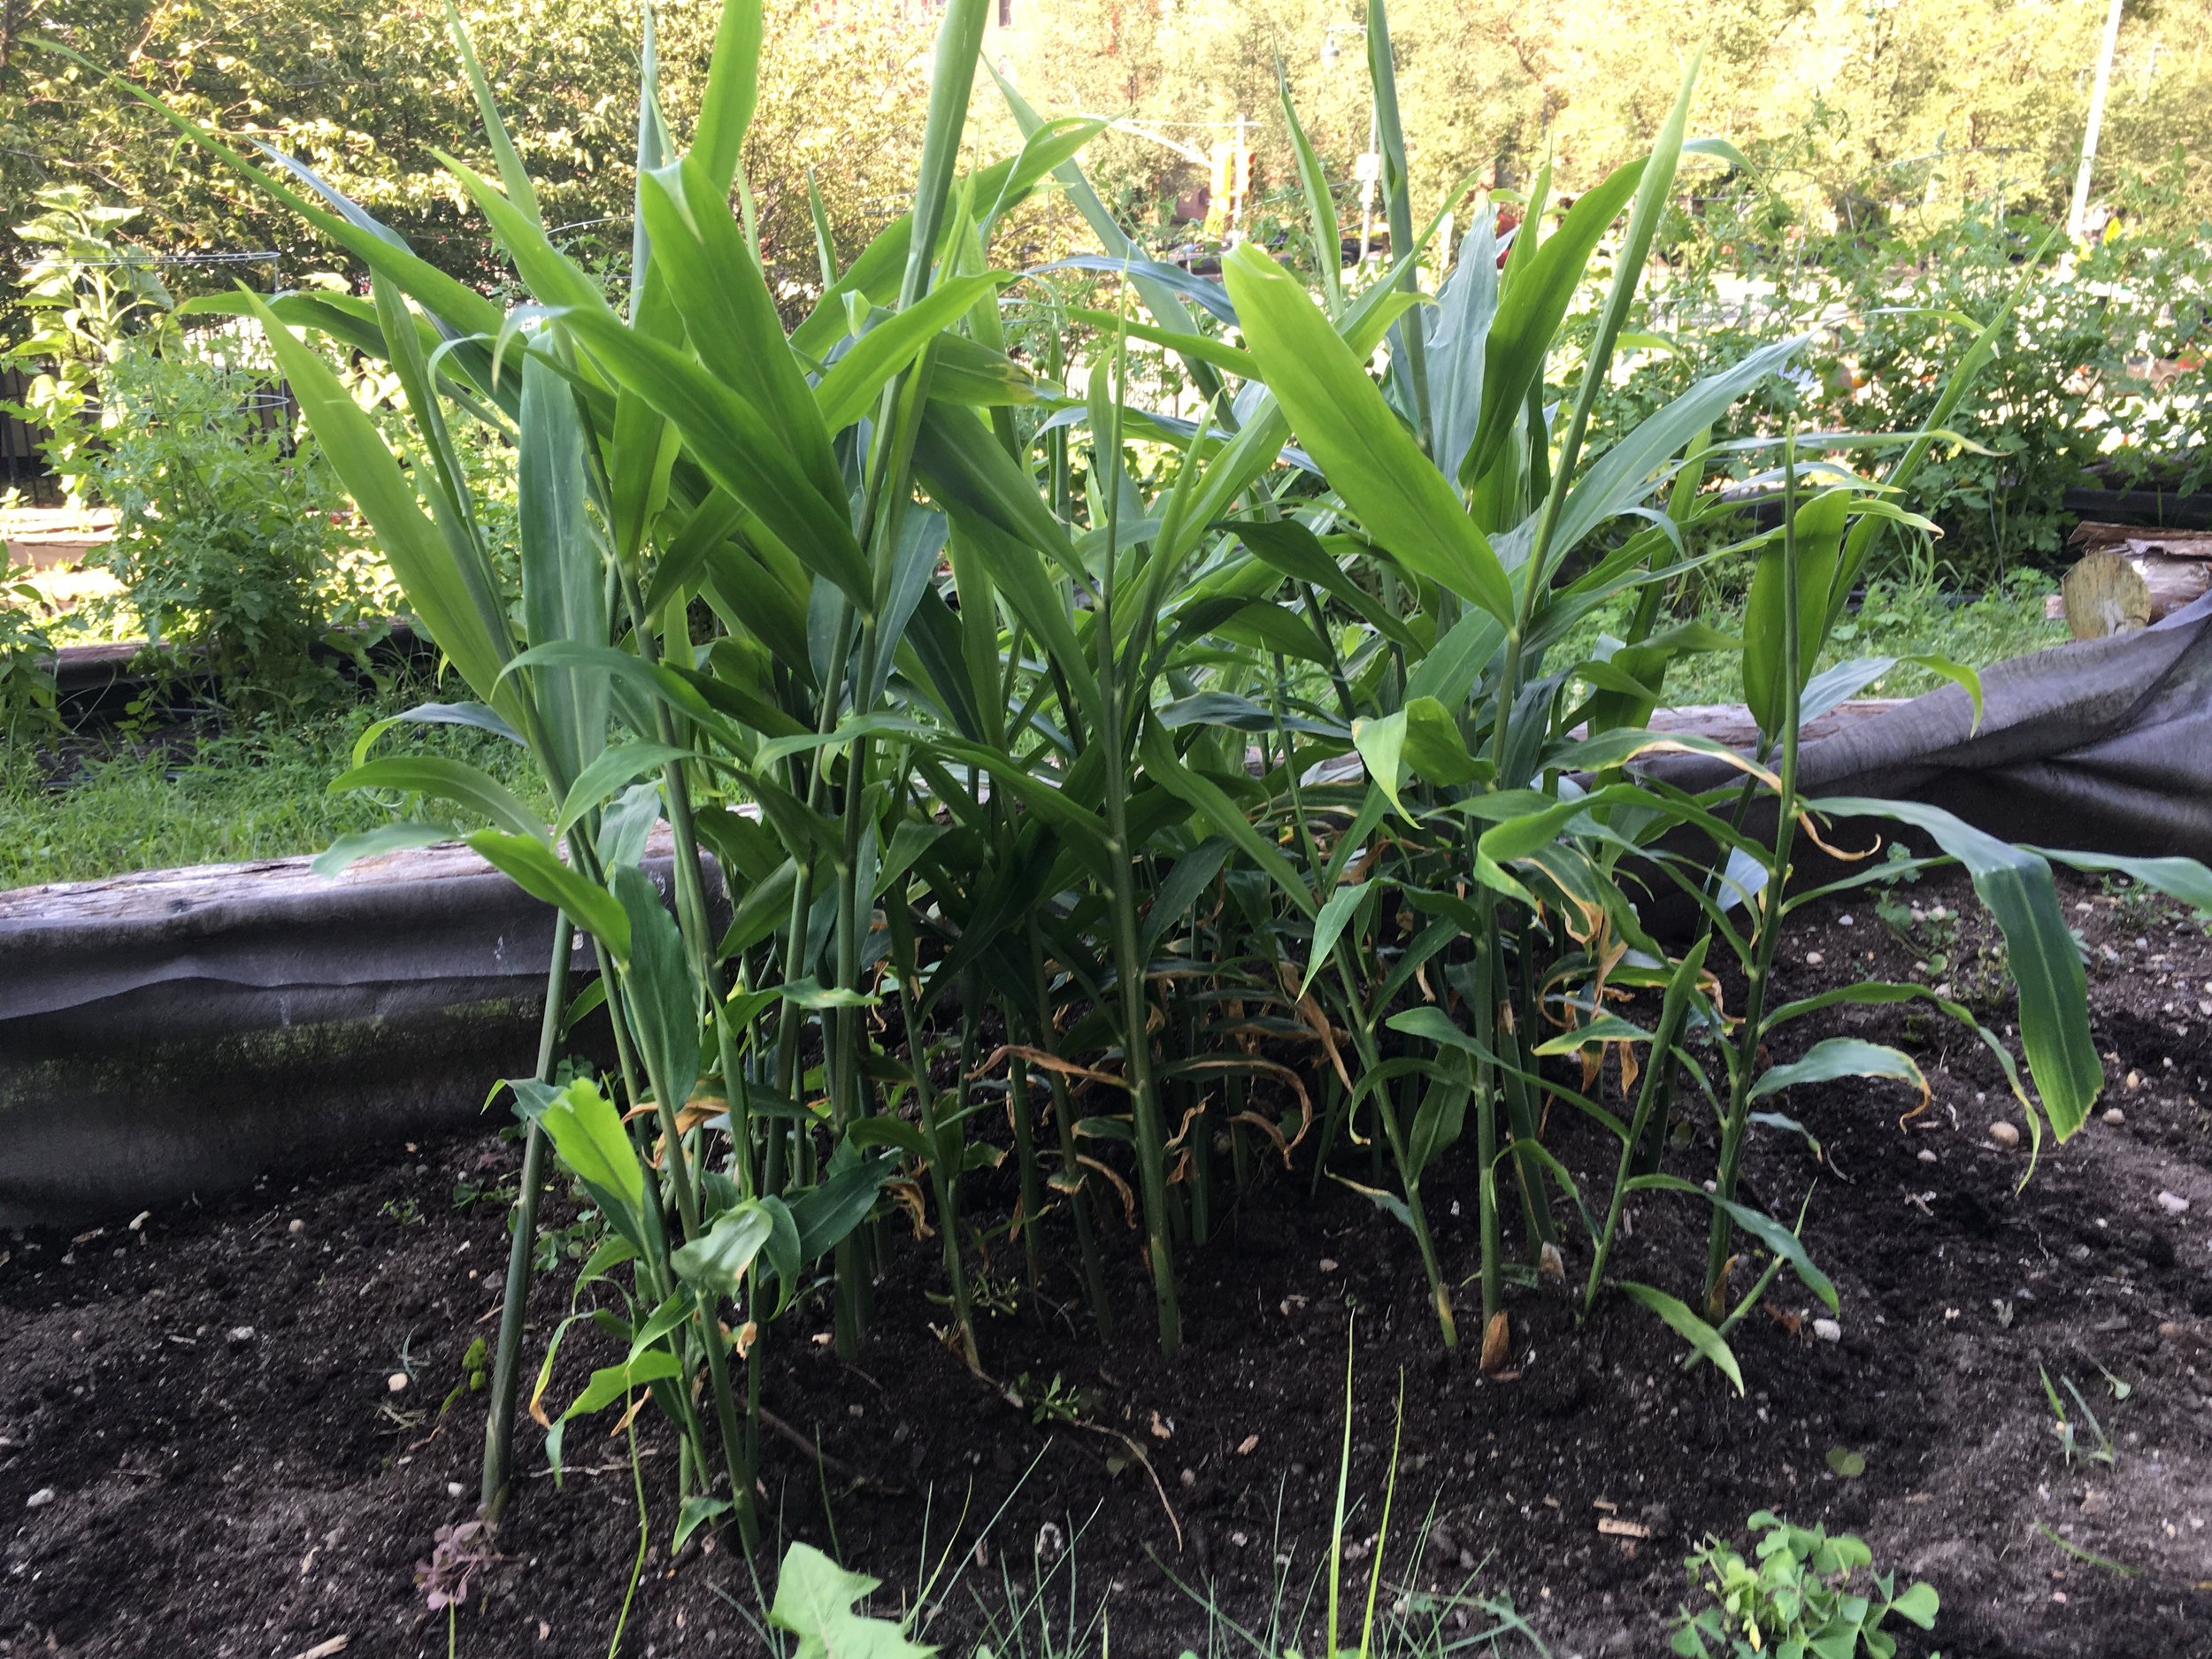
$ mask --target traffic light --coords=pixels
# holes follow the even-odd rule
[[[1233,147],[1227,141],[1217,141],[1210,147],[1209,196],[1203,229],[1209,236],[1219,234],[1228,222],[1233,183]]]

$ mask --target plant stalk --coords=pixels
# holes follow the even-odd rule
[[[1784,703],[1773,857],[1759,897],[1761,918],[1730,1080],[1730,1103],[1717,1164],[1715,1190],[1722,1200],[1733,1200],[1739,1176],[1757,1057],[1763,1035],[1765,1002],[1784,913],[1783,900],[1793,844],[1802,683],[1795,518],[1797,508],[1796,438],[1793,426],[1786,442],[1783,524]],[[1714,1207],[1706,1279],[1706,1300],[1709,1314],[1717,1318],[1726,1291],[1726,1271],[1734,1223],[1723,1208]]]

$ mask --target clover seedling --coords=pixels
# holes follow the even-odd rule
[[[1898,1644],[1880,1628],[1892,1613],[1923,1630],[1932,1628],[1939,1604],[1936,1592],[1925,1583],[1915,1583],[1901,1594],[1893,1591],[1893,1575],[1871,1572],[1872,1553],[1859,1538],[1794,1526],[1763,1509],[1750,1517],[1750,1528],[1759,1536],[1748,1560],[1726,1540],[1714,1538],[1686,1561],[1692,1580],[1718,1604],[1694,1614],[1681,1609],[1671,1649],[1682,1659],[1892,1659]],[[1861,1569],[1866,1570],[1870,1592],[1853,1587]]]

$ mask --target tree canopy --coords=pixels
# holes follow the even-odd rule
[[[1632,154],[1661,118],[1687,50],[1705,50],[1696,124],[1759,155],[1813,211],[1863,203],[1951,204],[2001,192],[2026,207],[2060,204],[2083,128],[2102,0],[1679,0],[1664,7],[1600,0],[1399,0],[1389,12],[1417,197],[1430,203],[1471,173],[1511,185],[1550,152],[1569,189]],[[18,223],[40,185],[74,181],[143,208],[146,240],[174,250],[275,248],[293,277],[333,259],[118,87],[33,41],[61,42],[199,120],[297,156],[457,271],[480,243],[433,146],[481,129],[439,4],[252,0],[0,0],[0,219]],[[1368,140],[1363,0],[1334,12],[1308,0],[1013,0],[988,51],[1041,110],[1131,116],[1156,136],[1108,135],[1089,159],[1094,174],[1139,221],[1203,176],[1189,159],[1246,116],[1263,179],[1286,185],[1294,176],[1274,88],[1279,60],[1327,165],[1342,180]],[[768,0],[761,101],[746,152],[771,270],[803,284],[817,267],[808,169],[846,254],[895,212],[918,142],[931,15],[900,0]],[[641,26],[636,10],[533,0],[469,0],[460,7],[554,225],[572,249],[618,260],[626,250]],[[2100,193],[2127,189],[2135,214],[2183,227],[2212,216],[2212,10],[2197,0],[2127,0],[2100,164]],[[665,106],[679,132],[695,110],[721,0],[661,0],[654,11]],[[971,142],[1013,145],[1014,130],[983,83]]]

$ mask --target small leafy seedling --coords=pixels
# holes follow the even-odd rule
[[[479,1185],[465,1180],[457,1182],[453,1190],[453,1207],[457,1211],[465,1212],[480,1204],[489,1204],[502,1210],[511,1207],[518,1195],[518,1183],[511,1178]]]
[[[2078,1409],[2079,1417],[2096,1442],[2093,1448],[2083,1444],[2078,1425],[2069,1415],[2047,1370],[2039,1366],[2043,1390],[2054,1417],[2054,1432],[2060,1443],[2066,1463],[2070,1466],[2080,1455],[2112,1468],[2117,1464],[2114,1442],[2070,1377],[2061,1376],[2061,1381]],[[2124,1399],[2131,1390],[2126,1384],[2118,1384],[2115,1389],[2116,1399]]]
[[[460,1379],[449,1392],[440,1408],[441,1416],[468,1394],[480,1392],[488,1383],[490,1361],[488,1344],[480,1334],[473,1340],[463,1356]]]
[[[1055,1423],[1071,1425],[1080,1422],[1088,1412],[1089,1403],[1081,1389],[1067,1386],[1056,1372],[1048,1384],[1040,1384],[1025,1371],[1015,1381],[1009,1391],[1017,1404],[1029,1411],[1034,1424]]]
[[[1872,1572],[1872,1552],[1859,1538],[1794,1526],[1764,1509],[1750,1517],[1749,1527],[1759,1536],[1749,1560],[1726,1540],[1713,1537],[1686,1563],[1693,1583],[1717,1604],[1693,1614],[1686,1606],[1678,1614],[1671,1650],[1681,1659],[1893,1659],[1898,1641],[1881,1628],[1892,1614],[1924,1630],[1932,1628],[1939,1605],[1937,1593],[1924,1582],[1895,1592],[1893,1575]],[[1853,1583],[1863,1568],[1870,1588],[1856,1589]]]

